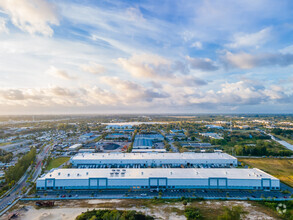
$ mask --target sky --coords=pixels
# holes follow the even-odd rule
[[[293,0],[196,0],[146,0],[142,1],[120,0],[111,1],[77,0],[0,0],[0,114],[56,114],[164,113],[293,113]]]

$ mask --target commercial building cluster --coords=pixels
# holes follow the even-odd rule
[[[237,165],[237,158],[225,153],[193,153],[188,153],[83,153],[75,155],[71,158],[71,162],[74,168],[64,169],[54,169],[39,178],[36,185],[37,190],[56,190],[73,189],[77,190],[100,189],[153,189],[157,190],[166,189],[232,189],[271,190],[280,190],[280,181],[276,178],[258,169],[235,168]]]

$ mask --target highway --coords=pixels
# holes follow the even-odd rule
[[[270,136],[271,136],[272,140],[273,140],[284,146],[288,149],[293,151],[293,145],[292,145],[287,142],[283,140],[281,140],[277,138],[271,134],[267,134]]]
[[[15,201],[18,201],[21,197],[22,199],[22,194],[25,192],[22,192],[23,187],[27,187],[31,184],[28,182],[26,182],[32,172],[32,181],[36,181],[37,177],[41,174],[43,161],[46,157],[50,148],[53,145],[47,145],[43,148],[42,152],[37,155],[36,164],[36,166],[32,169],[30,166],[28,169],[18,182],[12,189],[12,190],[3,197],[0,202],[0,216],[2,215],[15,204]]]

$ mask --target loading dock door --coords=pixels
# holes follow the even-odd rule
[[[99,179],[99,188],[106,188],[107,186],[107,179]]]
[[[271,187],[271,180],[269,179],[262,179],[262,186],[265,187]]]
[[[166,187],[167,185],[167,179],[166,179],[160,178],[162,179],[159,179],[158,183],[159,181],[159,187]]]
[[[150,178],[149,181],[150,188],[166,188],[167,186],[167,178]]]
[[[98,179],[89,179],[89,184],[90,188],[98,188]]]
[[[46,187],[54,187],[55,185],[55,179],[46,179]]]
[[[152,188],[157,187],[158,183],[156,178],[151,178],[150,181],[150,187],[154,187]]]
[[[218,179],[218,184],[219,188],[227,188],[227,179]]]
[[[216,178],[210,178],[209,180],[209,184],[210,188],[218,188],[218,179]]]

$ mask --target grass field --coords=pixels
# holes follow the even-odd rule
[[[13,143],[11,142],[7,142],[5,143],[0,143],[0,146],[5,146]]]
[[[293,145],[293,140],[290,139],[282,136],[280,135],[275,135],[274,133],[274,136],[289,143],[289,144]]]
[[[50,161],[47,167],[47,170],[51,170],[52,168],[56,168],[58,167],[69,160],[71,158],[69,157],[58,157],[60,158],[56,158]]]
[[[239,158],[238,160],[252,167],[258,168],[263,170],[264,171],[269,173],[274,176],[278,178],[283,182],[293,187],[293,159],[286,159],[266,158]]]

